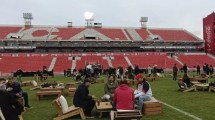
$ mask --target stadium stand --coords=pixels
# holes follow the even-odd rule
[[[187,64],[189,68],[193,68],[197,66],[198,65],[202,66],[206,63],[210,65],[215,66],[215,60],[207,55],[205,54],[198,54],[200,55],[196,54],[192,55],[193,54],[181,54],[183,55],[178,55],[179,58],[177,59],[183,63],[186,63]]]
[[[127,68],[129,66],[125,59],[123,54],[118,54],[120,55],[114,55],[112,61],[111,59],[113,67],[116,68],[122,66],[120,67]]]
[[[32,54],[36,56],[19,56],[19,53],[18,56],[2,56],[1,59],[0,63],[1,69],[2,72],[9,73],[14,72],[18,69],[20,68],[24,71],[31,71],[42,70],[43,65],[44,66],[48,66],[48,68],[50,64],[52,59],[52,56],[48,55],[44,55],[44,56],[41,54]]]
[[[56,30],[55,30],[50,34],[55,36],[57,36],[52,39],[57,40],[62,40],[60,39],[65,40],[69,40],[70,39],[77,34],[86,29],[84,28],[55,28]],[[58,32],[53,32],[57,30]]]
[[[54,71],[57,72],[61,72],[65,70],[66,69],[70,68],[71,70],[72,66],[72,60],[69,59],[69,56],[57,56],[57,58],[56,62],[54,66]]]
[[[142,39],[142,40],[146,40],[149,34],[146,30],[147,29],[136,29],[136,31],[140,36]]]
[[[85,68],[85,67],[88,63],[95,64],[97,63],[98,65],[98,63],[104,66],[102,67],[105,69],[109,68],[109,66],[107,62],[108,61],[104,59],[104,56],[100,56],[94,55],[85,54],[81,56],[79,56],[80,58],[80,60],[77,60],[76,65],[76,69]]]
[[[184,30],[180,30],[174,29],[176,30],[172,29],[171,30],[169,29],[149,29],[150,32],[155,35],[159,35],[162,39],[163,40],[168,41],[173,40],[171,41],[176,41],[180,40],[185,41],[198,41],[198,39],[197,39],[188,33]]]
[[[0,39],[2,39],[6,38],[8,34],[12,33],[16,33],[20,31],[22,27],[14,27],[4,26],[0,26]]]
[[[171,69],[174,64],[176,63],[180,64],[173,58],[168,58],[166,54],[164,53],[165,54],[153,53],[143,53],[141,54],[142,53],[135,55],[127,55],[133,65],[139,65],[140,68],[147,68],[149,64],[150,65],[151,65],[152,68],[155,65],[157,65],[158,68],[167,68]]]
[[[95,30],[105,35],[113,40],[127,40],[126,36],[125,35],[121,29],[117,29],[105,28],[94,28]]]
[[[202,65],[206,62],[215,66],[214,59],[206,55],[184,55],[182,51],[191,52],[204,52],[203,40],[183,29],[167,29],[153,28],[115,27],[89,28],[81,26],[82,27],[50,26],[42,26],[36,25],[31,27],[17,26],[0,26],[0,64],[2,68],[0,71],[2,73],[10,73],[16,71],[19,67],[25,71],[32,71],[41,70],[43,66],[47,66],[48,70],[54,69],[54,72],[63,72],[64,69],[77,69],[84,68],[87,63],[98,63],[102,65],[104,69],[111,67],[118,67],[120,66],[125,67],[137,65],[141,68],[145,68],[149,66],[157,65],[158,68],[163,68],[172,69],[172,67],[176,62],[180,68],[186,62],[189,68],[198,65],[196,64]],[[182,53],[175,57],[170,57],[169,54],[180,52]],[[10,36],[19,36],[15,39],[11,38]]]
[[[74,57],[70,57],[69,54],[54,54],[30,53],[32,54],[24,53],[4,53],[0,54],[0,59],[1,73],[9,73],[14,72],[18,69],[20,68],[24,71],[33,71],[42,70],[42,66],[47,66],[48,69],[50,67],[54,69],[54,72],[61,73],[62,73],[64,69],[72,69],[76,68],[77,70],[81,68],[85,68],[85,67],[88,63],[91,64],[101,64],[103,67],[103,69],[108,69],[110,66],[107,59],[109,58],[112,65],[116,68],[120,66],[124,67],[122,68],[127,68],[131,62],[132,67],[133,66],[137,65],[141,68],[147,68],[150,64],[152,68],[155,64],[159,68],[163,68],[171,70],[175,62],[180,69],[184,63],[188,64],[188,68],[195,68],[195,66],[200,65],[201,67],[206,63],[210,65],[215,66],[215,62],[214,58],[211,57],[204,53],[194,54],[188,53],[190,54],[180,54],[173,57],[171,57],[165,53],[152,52],[144,53],[140,52],[130,53],[116,53],[118,52],[112,53],[98,53],[92,52],[90,53],[82,53],[71,55]],[[52,62],[54,57],[56,57],[56,60],[52,66],[51,64]],[[74,67],[74,63],[73,59],[76,59]],[[127,57],[128,61],[124,58]]]
[[[139,35],[135,29],[126,29],[127,33],[128,34],[129,34],[133,41],[134,40],[142,40],[141,36]]]

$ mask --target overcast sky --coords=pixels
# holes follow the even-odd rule
[[[22,12],[28,12],[32,13],[34,18],[32,23],[36,25],[65,25],[66,27],[68,21],[72,21],[74,26],[85,26],[84,12],[88,11],[94,13],[95,22],[102,22],[103,26],[122,27],[140,27],[139,19],[142,15],[148,17],[148,27],[165,28],[183,28],[202,38],[202,19],[209,14],[215,11],[215,0],[0,0],[0,24],[16,24],[23,25],[24,21],[22,17]]]

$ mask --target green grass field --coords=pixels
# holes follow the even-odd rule
[[[163,78],[159,78],[157,81],[150,82],[152,88],[153,94],[154,97],[159,100],[170,105],[195,116],[203,120],[214,120],[215,118],[215,111],[214,113],[215,105],[215,93],[213,92],[209,93],[208,91],[201,91],[184,93],[179,91],[178,90],[177,82],[172,80],[171,76],[167,76]],[[30,90],[30,87],[23,87],[23,90],[28,92],[29,96],[29,102],[33,109],[25,111],[23,115],[24,119],[25,120],[52,120],[56,115],[56,109],[52,105],[52,101],[56,98],[54,97],[47,98],[39,101],[36,98],[35,92],[38,90]],[[175,110],[165,105],[162,105],[163,110],[161,114],[157,115],[153,115],[143,116],[142,120],[191,120],[195,119],[189,116]],[[90,94],[99,97],[103,95],[104,91],[103,92],[104,83],[95,83],[97,84],[92,84],[90,87]],[[48,82],[58,81],[59,82],[68,83],[74,81],[74,78],[69,77],[69,78],[61,76],[57,76],[53,78],[49,77]],[[67,100],[69,105],[72,105],[72,97],[65,94],[65,96]],[[94,117],[95,116],[94,120],[99,120],[98,115],[94,108],[93,113]],[[101,120],[109,120],[109,114],[102,116]],[[27,77],[21,79],[25,80],[33,80],[33,77]],[[70,117],[71,120],[74,119],[80,119],[80,116]],[[106,78],[108,77],[102,76]],[[214,79],[209,79],[212,80]],[[66,90],[65,93],[67,92]]]

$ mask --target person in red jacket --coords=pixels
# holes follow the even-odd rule
[[[113,100],[115,107],[116,105],[116,110],[130,110],[134,109],[134,95],[133,91],[128,85],[127,81],[126,80],[122,80],[120,81],[120,85],[119,87],[115,89]]]

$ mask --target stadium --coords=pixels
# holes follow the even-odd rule
[[[86,25],[80,26],[75,26],[72,22],[68,22],[68,26],[48,25],[34,25],[30,22],[33,18],[31,13],[23,13],[23,17],[25,21],[25,25],[12,25],[0,24],[0,77],[3,78],[13,77],[18,80],[19,75],[18,71],[22,70],[21,80],[22,89],[28,92],[29,101],[33,109],[25,110],[21,115],[20,120],[49,120],[53,119],[57,120],[66,119],[83,119],[81,114],[79,115],[75,112],[68,115],[55,110],[53,104],[57,96],[45,97],[41,97],[45,100],[41,100],[38,96],[37,92],[46,93],[41,90],[41,86],[47,83],[56,83],[67,85],[74,84],[76,90],[81,81],[76,81],[79,74],[82,80],[86,77],[87,65],[99,66],[100,72],[92,78],[94,80],[90,88],[90,94],[100,98],[103,94],[105,84],[113,68],[113,74],[117,74],[117,69],[123,68],[124,72],[123,78],[132,80],[130,87],[135,89],[135,79],[136,73],[131,77],[129,72],[125,72],[130,68],[135,71],[138,67],[138,72],[149,79],[153,92],[153,97],[159,100],[162,108],[151,109],[147,113],[146,111],[141,114],[141,120],[152,120],[156,119],[163,120],[179,120],[183,119],[206,120],[211,120],[215,119],[213,110],[215,106],[213,102],[215,100],[213,96],[215,89],[208,84],[214,82],[215,73],[206,74],[202,68],[207,64],[213,67],[215,66],[215,14],[214,12],[203,19],[203,39],[183,28],[162,28],[150,27],[147,25],[148,17],[140,17],[140,27],[110,27],[102,26],[102,23],[94,22],[91,17],[85,16]],[[178,79],[182,78],[184,74],[183,68],[186,63],[190,78],[207,86],[200,86],[195,92],[180,92],[176,81],[172,81],[173,73],[173,66],[177,64],[178,70]],[[97,107],[93,109],[94,120],[110,119],[109,110],[99,111]],[[68,104],[73,104],[71,100],[74,95],[73,90],[71,94],[70,88],[65,88],[61,94],[65,94]],[[157,76],[147,77],[148,73],[148,69],[149,65],[156,68],[158,72]],[[201,75],[196,74],[197,66],[201,66]],[[44,77],[43,70],[47,71]],[[100,112],[104,114],[101,119]],[[55,117],[57,112],[59,118]],[[32,81],[36,82],[36,87]]]
[[[63,73],[63,70],[68,68],[77,69],[84,68],[87,61],[97,62],[102,64],[105,69],[112,67],[117,67],[121,66],[125,68],[132,65],[133,69],[136,63],[141,68],[145,68],[149,65],[153,65],[157,64],[159,68],[170,69],[176,63],[181,66],[186,63],[190,69],[198,65],[202,66],[206,63],[211,63],[214,67],[213,55],[206,55],[204,47],[204,41],[191,33],[183,29],[153,28],[148,28],[144,26],[137,28],[118,28],[112,27],[106,28],[95,24],[91,26],[84,26],[80,27],[74,26],[27,26],[0,26],[1,36],[1,66],[4,66],[0,72],[3,74],[6,73],[15,72],[19,68],[25,71],[35,71],[41,69],[42,66],[47,66],[49,70],[54,69],[55,72]],[[6,63],[14,60],[18,63],[8,64]],[[36,62],[39,64],[32,65]],[[150,58],[155,58],[149,61]],[[25,64],[27,60],[29,63]]]

